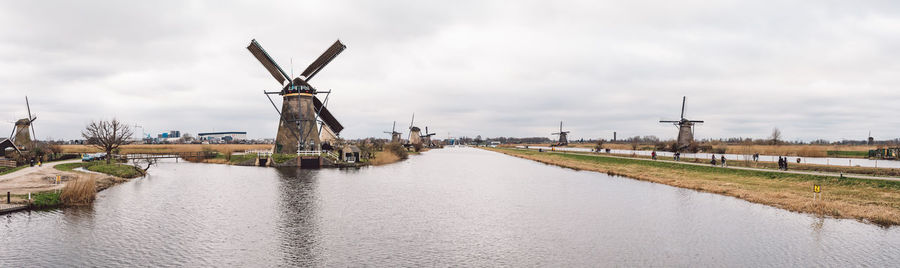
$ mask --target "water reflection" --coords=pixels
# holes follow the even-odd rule
[[[316,177],[318,170],[303,170],[296,168],[278,168],[280,198],[278,202],[280,212],[278,222],[278,237],[280,241],[279,249],[281,253],[283,262],[287,264],[305,267],[320,266],[324,263],[320,247],[320,239],[321,235],[317,213],[318,196],[317,191],[318,181]]]

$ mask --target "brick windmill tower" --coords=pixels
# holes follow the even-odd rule
[[[290,80],[289,76],[254,39],[247,48],[260,62],[283,88],[276,92],[265,92],[266,96],[277,94],[283,97],[282,108],[279,110],[273,101],[269,99],[280,115],[279,125],[274,148],[275,153],[286,153],[317,152],[321,150],[321,145],[320,133],[328,133],[330,136],[338,136],[343,127],[326,107],[329,91],[319,91],[309,84],[310,80],[347,47],[338,40],[334,43],[320,56],[306,68],[300,76]],[[325,102],[321,101],[316,95],[326,93]]]

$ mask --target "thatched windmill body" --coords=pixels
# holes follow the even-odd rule
[[[421,129],[418,127],[414,126],[414,115],[413,113],[409,129],[409,135],[408,137],[409,145],[413,145],[420,144],[422,143],[421,134]]]
[[[558,135],[559,137],[557,145],[560,146],[564,146],[568,144],[567,134],[571,132],[569,131],[563,131],[562,124],[564,123],[561,121],[560,123],[559,132],[550,134],[553,135]]]
[[[28,113],[28,117],[26,118],[20,119],[15,122],[13,130],[9,138],[17,147],[21,148],[30,149],[33,144],[32,138],[36,136],[34,130],[33,124],[37,117],[33,115],[30,110],[30,104],[26,95],[26,105]]]
[[[277,94],[283,97],[282,108],[279,110],[273,101],[269,98],[280,117],[275,149],[275,153],[299,153],[303,151],[320,151],[323,139],[327,140],[338,136],[343,127],[326,107],[328,96],[322,101],[315,95],[325,93],[329,95],[330,91],[318,91],[308,83],[319,71],[344,50],[347,47],[338,40],[304,70],[301,76],[290,80],[288,75],[254,39],[247,48],[263,65],[282,87],[281,91],[275,92],[265,92],[267,97],[273,94]]]
[[[402,133],[396,131],[396,121],[394,121],[393,124],[392,129],[390,132],[386,131],[384,133],[392,134],[391,135],[391,143],[398,143],[400,142]]]
[[[676,142],[676,151],[681,151],[686,148],[690,146],[693,141],[694,133],[693,128],[695,124],[699,124],[705,122],[701,120],[689,120],[684,117],[685,106],[686,100],[686,95],[683,99],[681,114],[681,119],[676,121],[666,120],[662,120],[658,122],[663,123],[671,123],[675,125],[679,130],[678,135]]]

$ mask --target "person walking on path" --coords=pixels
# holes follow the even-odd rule
[[[656,160],[657,158],[657,154],[655,150],[653,152],[652,150],[651,156],[652,160]]]
[[[716,166],[716,158],[714,154],[711,157],[711,164],[712,166]]]
[[[726,158],[723,154],[721,157],[721,161],[722,167],[726,167]]]
[[[784,159],[783,170],[787,171],[788,169],[788,162],[787,157],[784,157]]]
[[[778,169],[781,170],[783,169],[783,160],[781,156],[779,156],[778,163]]]

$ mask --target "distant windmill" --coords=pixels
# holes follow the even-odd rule
[[[676,151],[680,151],[689,146],[693,142],[693,138],[694,134],[693,127],[695,124],[704,123],[704,121],[700,120],[689,120],[684,117],[684,113],[686,100],[686,95],[683,99],[681,114],[681,119],[677,121],[672,121],[662,120],[658,122],[663,123],[673,123],[679,130],[678,137],[676,143]]]
[[[17,147],[22,147],[30,150],[33,140],[32,139],[36,136],[34,131],[34,127],[33,122],[38,118],[35,116],[33,116],[30,110],[30,104],[26,95],[26,105],[28,113],[28,117],[26,118],[20,119],[15,122],[15,126],[11,134],[9,139],[14,142]]]
[[[402,133],[396,131],[396,121],[393,122],[392,131],[388,132],[387,131],[383,132],[386,133],[391,134],[391,143],[398,143],[400,142]]]
[[[427,126],[425,128],[425,134],[420,136],[422,139],[424,144],[429,147],[434,146],[433,141],[432,143],[431,137],[435,135],[435,133],[430,133]]]
[[[411,122],[409,128],[409,135],[408,137],[409,145],[421,144],[422,142],[420,134],[421,130],[421,129],[415,126],[414,125],[414,115],[413,113]]]
[[[550,134],[553,135],[559,135],[559,139],[557,145],[560,146],[564,146],[568,144],[567,134],[571,132],[569,131],[563,131],[562,125],[563,123],[561,120],[560,125],[559,132]]]
[[[326,107],[328,94],[323,102],[315,95],[319,93],[330,93],[330,91],[318,91],[308,83],[315,75],[347,47],[338,40],[334,43],[321,55],[305,69],[301,75],[304,78],[297,77],[292,80],[261,46],[254,38],[247,48],[283,87],[281,91],[275,92],[264,92],[268,95],[275,94],[283,96],[282,109],[275,107],[280,115],[280,121],[275,143],[275,153],[293,153],[302,150],[311,150],[316,151],[320,149],[323,137],[331,137],[339,135],[343,127]],[[323,128],[316,128],[320,122]],[[275,106],[274,102],[269,98],[270,102]],[[328,135],[320,135],[325,132]]]

